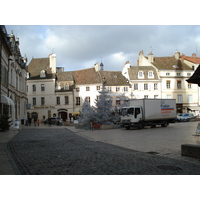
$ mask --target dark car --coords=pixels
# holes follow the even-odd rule
[[[49,118],[44,121],[44,124],[48,124],[57,125],[62,125],[63,121],[61,118],[53,117]]]

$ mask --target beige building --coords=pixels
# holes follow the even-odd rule
[[[129,79],[131,84],[132,84],[133,98],[165,98],[176,99],[177,105],[177,112],[195,112],[195,114],[199,114],[199,89],[197,85],[193,85],[185,81],[194,73],[194,71],[191,63],[189,66],[188,62],[184,62],[181,58],[180,53],[176,52],[173,57],[154,57],[152,51],[146,58],[144,55],[144,51],[139,51],[138,66],[131,66],[127,62],[122,73]]]
[[[75,115],[78,114],[86,98],[88,102],[90,102],[91,106],[95,106],[95,102],[98,97],[99,93],[104,85],[112,99],[113,108],[119,108],[124,101],[124,99],[128,99],[131,90],[130,85],[125,77],[118,71],[103,71],[102,66],[100,71],[97,62],[94,67],[76,71],[66,72],[61,68],[56,68],[56,55],[52,54],[47,58],[42,58],[32,59],[28,67],[28,77],[27,81],[28,89],[28,117],[36,118],[42,121],[50,117],[61,117],[65,121],[69,120],[69,114]]]

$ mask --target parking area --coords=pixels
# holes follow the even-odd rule
[[[143,152],[147,152],[150,154],[157,154],[163,156],[190,161],[199,161],[199,159],[181,156],[181,144],[196,144],[200,145],[200,136],[197,136],[196,133],[197,126],[199,122],[182,122],[180,123],[171,124],[167,127],[158,126],[154,128],[150,128],[148,127],[140,130],[136,129],[132,129],[128,130],[124,129],[98,130],[93,131],[76,129],[73,127],[67,127],[77,134],[86,138],[93,141],[99,141],[123,147],[130,149],[139,151]]]

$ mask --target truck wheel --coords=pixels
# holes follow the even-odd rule
[[[165,120],[161,126],[163,127],[167,127],[168,126],[168,122],[166,121]]]
[[[143,129],[144,127],[144,123],[143,122],[139,122],[138,125],[138,129]]]

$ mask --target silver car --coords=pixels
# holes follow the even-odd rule
[[[180,115],[179,121],[183,122],[187,122],[191,119],[193,119],[197,117],[193,115],[195,114],[191,113],[184,113],[184,115],[183,113],[181,117]]]

